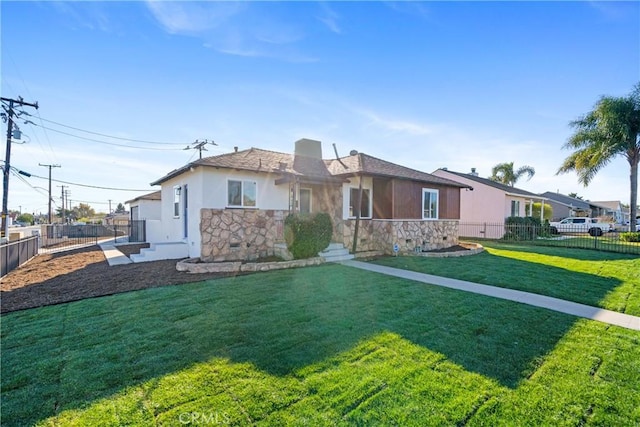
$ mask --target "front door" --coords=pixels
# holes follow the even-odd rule
[[[311,213],[311,205],[312,193],[310,188],[300,188],[299,193],[299,208],[300,206],[299,213]]]

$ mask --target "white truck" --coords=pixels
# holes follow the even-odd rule
[[[550,222],[550,231],[555,234],[560,233],[588,233],[592,236],[601,236],[604,232],[609,232],[614,230],[613,224],[601,222],[596,218],[582,217],[567,217],[558,222]]]

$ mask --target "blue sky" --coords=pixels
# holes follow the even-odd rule
[[[537,175],[516,185],[532,192],[575,192],[591,200],[629,200],[628,165],[622,157],[608,165],[586,189],[578,183],[575,174],[554,175],[568,151],[561,148],[571,133],[568,123],[590,110],[601,95],[626,96],[640,79],[640,2],[331,2],[1,2],[1,96],[39,102],[40,110],[24,109],[36,125],[19,123],[25,144],[13,144],[11,165],[42,177],[49,172],[38,163],[63,165],[53,170],[54,179],[94,186],[154,190],[149,183],[196,158],[198,152],[182,149],[199,138],[217,142],[204,154],[213,155],[253,147],[291,153],[295,140],[303,137],[322,140],[324,158],[333,157],[333,142],[342,156],[353,149],[429,173],[440,167],[465,172],[475,167],[482,176],[488,176],[493,165],[503,162],[534,166]],[[88,202],[99,211],[144,193],[69,186],[72,203]],[[11,175],[9,209],[46,213],[47,193],[33,188]],[[32,186],[46,188],[48,181],[34,177],[26,179]],[[52,122],[124,139],[113,139],[61,126]],[[61,183],[54,182],[54,197],[59,196]],[[165,145],[129,141],[125,139],[170,143]]]

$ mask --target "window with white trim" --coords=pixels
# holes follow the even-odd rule
[[[360,218],[371,218],[371,206],[370,189],[362,189],[362,198],[360,206]],[[357,213],[357,207],[359,195],[359,188],[350,188],[350,196],[349,213],[349,217],[355,218]]]
[[[181,188],[180,186],[176,186],[175,188],[174,186],[174,191],[173,212],[173,216],[176,218],[180,216],[180,206]]]
[[[514,217],[518,217],[520,214],[520,201],[518,200],[512,200],[511,203],[511,216]]]
[[[439,190],[435,189],[423,188],[422,191],[422,202],[423,210],[422,219],[439,219]]]
[[[257,184],[255,181],[241,180],[228,180],[228,192],[227,205],[230,207],[256,207],[257,195]]]

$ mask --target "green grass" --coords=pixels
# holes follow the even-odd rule
[[[374,261],[378,264],[491,285],[536,293],[635,315],[640,317],[640,258],[630,255],[575,249],[547,247],[513,244],[504,244],[482,241],[486,251],[475,256],[453,258],[401,257],[389,257]]]
[[[172,287],[157,288],[14,313],[1,317],[2,363],[2,425],[179,425],[191,419],[195,424],[278,425],[580,425],[632,425],[640,423],[640,333],[524,305],[403,280],[336,265],[281,271]],[[579,271],[580,280],[600,277]]]

